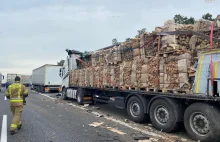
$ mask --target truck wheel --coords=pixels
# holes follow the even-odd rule
[[[197,103],[190,105],[186,110],[184,116],[184,124],[186,129],[188,133],[193,139],[197,140],[210,142],[217,141],[219,142],[220,140],[220,122],[219,120],[220,116],[220,112],[216,107],[203,103]]]
[[[78,105],[84,105],[84,101],[85,89],[79,88],[77,91],[77,95],[76,96]]]
[[[68,89],[64,88],[62,90],[62,96],[63,100],[67,100],[67,90]]]
[[[161,131],[166,132],[170,132],[175,131],[178,125],[177,118],[175,116],[174,109],[178,109],[173,107],[172,106],[169,102],[164,99],[157,99],[151,104],[150,109],[150,118],[152,123],[155,128]]]
[[[135,122],[140,123],[144,122],[147,118],[145,113],[144,112],[144,108],[143,104],[139,98],[135,96],[131,97],[128,101],[127,106],[127,114],[128,114],[130,119]]]

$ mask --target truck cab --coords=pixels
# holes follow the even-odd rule
[[[68,55],[63,65],[64,66],[60,68],[60,70],[59,74],[62,79],[62,83],[61,85],[62,91],[62,95],[64,99],[67,95],[71,98],[75,98],[73,94],[71,93],[70,95],[70,91],[68,91],[70,79],[70,75],[71,71],[77,69],[77,58],[83,53],[79,52],[80,51],[66,49],[66,51],[68,54]],[[68,94],[66,93],[69,92]]]

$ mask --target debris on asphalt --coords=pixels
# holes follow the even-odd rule
[[[110,127],[106,127],[106,129],[119,134],[121,135],[125,135],[126,133],[123,132],[114,128]]]
[[[47,99],[43,99],[41,100],[45,100]]]
[[[84,104],[84,107],[88,107],[90,105],[88,104]]]
[[[153,142],[150,140],[138,140],[138,142]]]
[[[150,138],[151,141],[156,142],[159,140],[155,138]]]
[[[187,142],[187,139],[182,138],[181,141],[183,142]]]
[[[60,118],[62,115],[59,115]]]
[[[103,117],[105,116],[97,112],[91,112],[97,116],[95,117]]]
[[[99,107],[97,107],[93,106],[93,109],[97,109],[97,110],[101,108]]]
[[[62,95],[60,94],[62,93],[60,93],[56,94],[57,97]]]
[[[92,124],[88,124],[90,125],[88,126],[97,127],[103,124],[103,122],[94,122]]]
[[[135,140],[149,140],[150,138],[151,137],[145,134],[139,133],[133,133],[135,134],[131,134],[131,137]]]
[[[129,120],[128,119],[124,119],[125,124],[126,123],[129,123]]]
[[[91,113],[93,111],[89,109],[86,109],[87,114],[88,113]]]

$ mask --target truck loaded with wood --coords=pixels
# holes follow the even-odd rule
[[[162,131],[167,132],[177,131],[180,124],[184,123],[185,128],[188,133],[193,139],[203,141],[220,141],[220,99],[219,95],[220,87],[220,16],[218,16],[214,22],[203,20],[198,20],[194,25],[186,25],[176,24],[173,20],[169,20],[161,27],[156,27],[154,31],[150,33],[146,32],[140,36],[96,51],[82,53],[75,50],[66,50],[68,54],[67,58],[63,66],[60,70],[60,75],[62,78],[62,99],[75,98],[80,106],[86,103],[94,103],[98,102],[107,103],[113,103],[116,107],[127,110],[128,115],[131,120],[140,123],[145,121],[149,118],[155,128]]]

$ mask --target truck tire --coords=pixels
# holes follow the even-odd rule
[[[80,87],[77,91],[76,97],[78,105],[84,105],[84,101],[85,89],[81,88]]]
[[[187,108],[184,114],[184,125],[189,135],[195,140],[205,141],[210,142],[220,141],[220,123],[219,119],[220,117],[220,113],[219,108],[203,103],[194,103]]]
[[[154,127],[158,130],[165,132],[170,132],[175,131],[178,127],[177,116],[175,114],[175,110],[173,110],[178,108],[173,107],[167,100],[163,99],[155,99],[157,100],[153,101],[150,107],[150,119]]]
[[[140,123],[142,123],[146,121],[147,117],[144,111],[144,107],[143,104],[139,98],[135,96],[131,96],[133,97],[129,98],[127,105],[127,114],[128,114],[130,119],[135,122]]]
[[[68,89],[64,88],[62,90],[62,98],[63,100],[67,100],[68,99],[67,96],[67,90]]]

